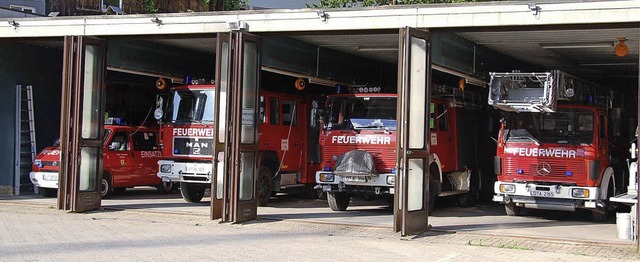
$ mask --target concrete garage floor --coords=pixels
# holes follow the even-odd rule
[[[462,232],[473,234],[496,236],[511,236],[577,242],[619,244],[632,244],[631,240],[618,240],[614,216],[603,223],[591,223],[588,212],[562,212],[530,210],[523,216],[515,217],[506,217],[503,206],[492,203],[481,204],[473,208],[448,207],[448,203],[439,203],[429,218],[429,222],[435,230]],[[301,222],[377,227],[392,228],[393,210],[386,199],[367,201],[360,198],[353,198],[348,210],[343,212],[330,211],[326,200],[314,199],[310,196],[299,196],[279,195],[270,202],[269,207],[259,207],[258,212],[259,216],[265,219],[282,219]],[[205,197],[201,203],[188,203],[182,200],[179,192],[168,194],[157,194],[153,188],[140,187],[128,190],[124,193],[104,200],[102,204],[105,209],[123,209],[132,211],[162,213],[202,215],[204,219],[208,219],[210,198]],[[0,200],[28,204],[56,206],[56,198],[44,198],[38,195],[25,195],[27,196],[3,197]]]

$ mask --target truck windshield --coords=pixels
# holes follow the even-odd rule
[[[327,102],[329,113],[327,123],[325,127],[330,130],[350,130],[373,129],[396,130],[397,125],[396,116],[396,97],[333,97]]]
[[[215,90],[179,90],[177,91],[172,91],[170,97],[166,115],[168,119],[165,119],[169,122],[174,123],[206,122],[214,122],[214,102]]]
[[[564,110],[554,113],[519,113],[511,115],[505,130],[505,137],[507,141],[514,142],[554,143],[559,144],[589,144],[593,143],[594,131],[594,113],[588,110],[573,109],[569,110]]]

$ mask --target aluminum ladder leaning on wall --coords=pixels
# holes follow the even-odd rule
[[[22,192],[33,188],[33,193],[39,194],[37,187],[34,187],[30,180],[29,175],[31,167],[36,155],[36,147],[33,98],[33,91],[31,85],[24,86],[16,85],[16,135],[15,156],[15,172],[14,195],[21,195]]]

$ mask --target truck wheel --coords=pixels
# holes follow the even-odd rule
[[[39,190],[40,190],[40,194],[44,197],[57,197],[57,189],[53,188],[44,188],[40,187]]]
[[[200,202],[204,195],[206,188],[207,187],[203,184],[191,183],[180,182],[180,188],[181,194],[184,200],[188,202],[195,203],[196,203]]]
[[[509,216],[519,216],[521,212],[521,207],[516,206],[514,203],[508,203],[510,204],[505,204],[505,211],[508,217]]]
[[[435,209],[435,203],[439,193],[441,189],[441,184],[439,178],[440,176],[437,165],[435,163],[430,165],[430,172],[429,183],[428,187],[429,189],[428,210],[429,214]]]
[[[257,205],[262,207],[267,205],[270,199],[272,191],[271,186],[271,178],[269,169],[265,167],[261,167],[259,170],[258,188],[257,197]]]
[[[348,207],[350,202],[350,198],[351,198],[349,194],[345,192],[328,192],[327,195],[327,200],[330,207],[333,211],[345,211]]]
[[[597,208],[593,210],[591,210],[592,217],[592,221],[595,222],[605,222],[608,217],[609,213],[613,212],[615,209],[613,205],[609,200],[614,194],[614,184],[612,180],[609,180],[608,188],[607,190],[606,199],[602,202],[604,202],[604,208]]]
[[[101,192],[101,198],[106,199],[110,197],[113,193],[113,189],[111,176],[107,173],[104,173],[101,180],[101,185],[100,190],[101,188],[100,194]]]
[[[161,182],[160,184],[156,185],[156,188],[159,193],[166,194],[170,193],[173,189],[174,183],[172,182]]]

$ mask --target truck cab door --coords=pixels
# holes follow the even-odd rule
[[[104,163],[104,169],[110,173],[112,181],[112,186],[117,187],[129,186],[132,182],[133,173],[138,169],[134,165],[132,154],[129,132],[125,131],[116,131],[107,142],[107,148]]]
[[[99,209],[101,205],[100,188],[100,181],[102,173],[102,149],[103,151],[105,85],[106,55],[107,46],[106,41],[95,38],[80,36],[64,36],[64,46],[60,136],[61,146],[61,161],[59,181],[58,204],[58,209],[80,212]]]
[[[598,116],[598,124],[598,152],[600,156],[601,160],[607,160],[608,162],[609,148],[609,143],[608,134],[609,134],[607,125],[608,123],[606,115],[604,113],[600,113],[596,116]]]
[[[431,76],[430,33],[420,30],[406,27],[400,29],[399,36],[398,71],[398,99],[397,112],[398,126],[397,135],[397,177],[395,182],[394,209],[394,230],[404,235],[417,234],[428,229],[429,161],[430,147],[429,143],[430,133],[428,122],[430,108]]]

